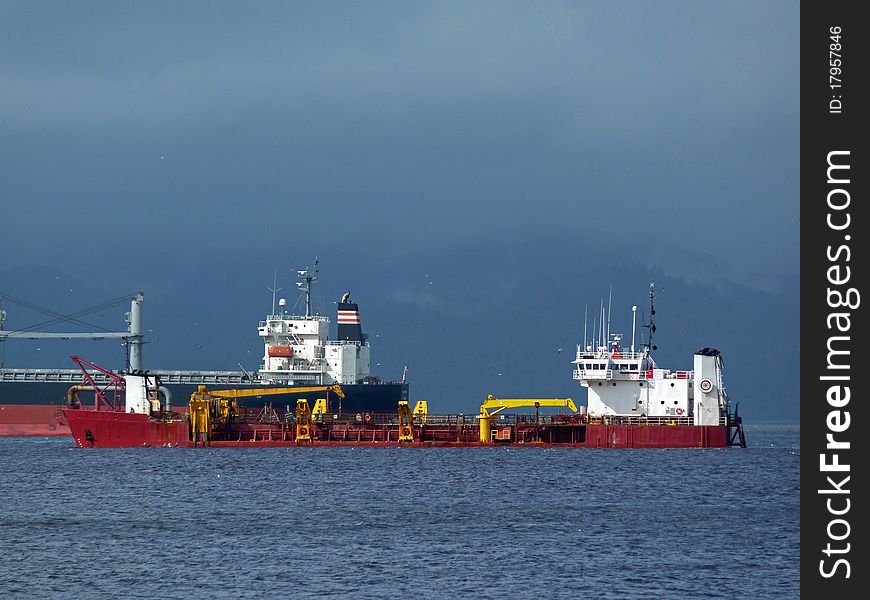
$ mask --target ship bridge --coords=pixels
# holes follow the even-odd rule
[[[573,374],[573,380],[652,380],[667,379],[694,380],[694,371],[662,369],[658,368],[651,356],[642,352],[618,352],[614,353],[603,350],[599,352],[591,352],[578,349],[577,358],[571,363],[576,365]]]
[[[574,380],[593,379],[645,379],[648,368],[654,364],[651,357],[641,352],[611,352],[602,347],[597,352],[578,347],[576,359],[571,363],[575,365]]]
[[[278,304],[280,311],[275,310],[275,287],[273,291],[272,313],[259,323],[258,332],[264,344],[264,351],[260,374],[272,381],[288,385],[299,383],[323,385],[360,383],[370,375],[370,350],[366,336],[362,333],[358,305],[350,300],[350,292],[345,293],[338,305],[337,324],[337,339],[330,340],[330,319],[312,311],[312,285],[317,279],[317,260],[313,267],[297,271],[301,281],[297,284],[304,297],[306,310],[304,315],[288,313],[285,309],[287,300],[281,298]]]

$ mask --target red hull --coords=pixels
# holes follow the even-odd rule
[[[317,440],[295,442],[293,428],[276,425],[239,424],[224,439],[208,441],[208,446],[216,447],[372,446],[377,447],[406,446],[415,447],[536,446],[604,448],[720,448],[729,446],[729,426],[572,424],[533,426],[515,432],[510,440],[482,444],[478,439],[478,426],[470,425],[459,427],[416,427],[414,442],[399,442],[397,428],[388,426],[337,426],[317,430]],[[79,447],[194,447],[203,443],[194,444],[189,438],[188,424],[183,421],[168,422],[151,419],[145,415],[83,410],[64,410],[74,439]]]
[[[58,406],[45,405],[2,404],[0,408],[0,437],[7,436],[69,436],[71,432],[66,420]]]

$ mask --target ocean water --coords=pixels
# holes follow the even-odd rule
[[[64,438],[0,438],[0,596],[166,598],[259,597],[582,598],[797,598],[799,594],[799,430],[797,426],[747,426],[750,447],[713,450],[490,449],[162,449],[84,450]]]

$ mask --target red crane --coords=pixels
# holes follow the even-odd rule
[[[85,381],[93,390],[95,395],[94,410],[100,410],[102,405],[111,410],[119,410],[124,400],[125,388],[125,378],[74,355],[70,358],[75,362],[82,372]],[[93,369],[106,376],[110,381],[102,386],[98,385],[88,371],[86,367]],[[112,389],[112,399],[111,404],[107,398],[107,392]]]

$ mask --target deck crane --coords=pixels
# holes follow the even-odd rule
[[[487,443],[492,442],[492,417],[508,408],[530,407],[534,406],[536,410],[540,407],[566,407],[576,413],[578,409],[571,398],[552,398],[548,399],[538,398],[530,398],[508,399],[498,398],[488,395],[486,400],[481,405],[479,419],[480,442]]]
[[[8,331],[3,329],[6,318],[6,310],[0,310],[0,342],[9,339],[57,339],[61,340],[80,339],[102,340],[113,339],[120,339],[127,345],[128,351],[127,367],[131,370],[142,370],[142,347],[144,343],[144,331],[142,317],[142,305],[144,301],[144,293],[139,291],[69,315],[65,315],[45,309],[25,300],[5,294],[0,294],[0,299],[8,299],[18,304],[53,317],[51,320],[16,331]],[[61,321],[94,328],[94,326],[82,321],[78,318],[88,313],[105,308],[112,307],[127,301],[131,301],[131,309],[126,315],[127,331],[121,332],[41,332],[34,329]]]
[[[236,405],[232,400],[237,398],[321,392],[334,393],[343,399],[345,395],[339,384],[324,386],[260,388],[248,389],[232,389],[209,391],[202,384],[190,397],[190,419],[192,440],[197,441],[197,434],[209,435],[219,423],[229,426],[236,410]],[[311,427],[311,412],[306,399],[299,399],[297,403],[296,411],[297,421],[297,439],[310,439]],[[207,436],[202,441],[207,442]]]

